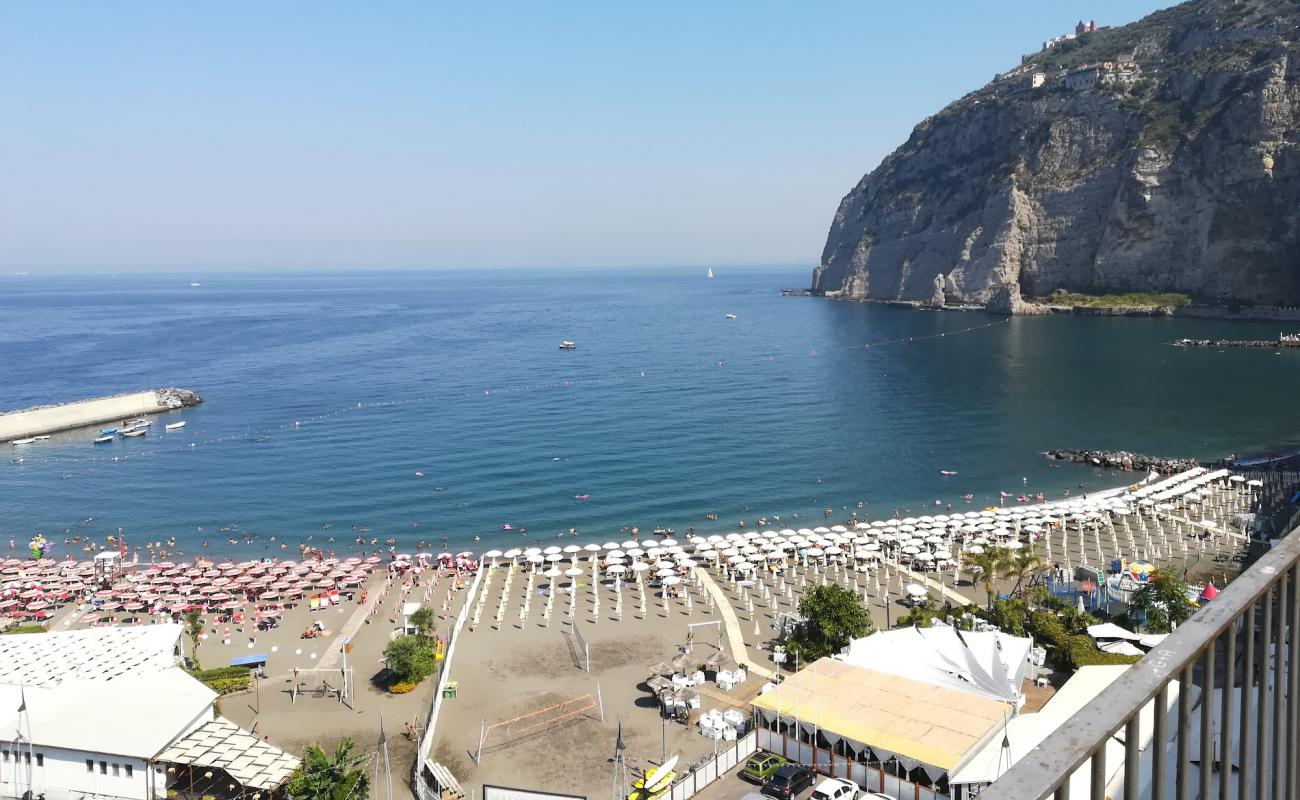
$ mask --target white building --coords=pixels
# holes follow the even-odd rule
[[[214,715],[215,692],[180,669],[182,628],[178,625],[148,625],[0,637],[0,798],[21,798],[29,791],[48,800],[90,800],[94,798],[133,800],[162,800],[170,788],[210,782],[213,789],[235,785],[268,792],[280,787],[300,761]]]

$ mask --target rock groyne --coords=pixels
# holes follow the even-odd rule
[[[1153,471],[1163,474],[1167,474],[1187,470],[1201,465],[1196,459],[1163,457],[1120,451],[1108,450],[1057,449],[1048,451],[1046,455],[1051,459],[1091,465],[1111,469],[1148,472]]]
[[[186,389],[170,387],[159,389],[25,409],[0,414],[0,441],[4,441],[51,433],[199,405],[203,400],[197,393]]]

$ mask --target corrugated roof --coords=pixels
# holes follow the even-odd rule
[[[779,713],[866,745],[947,770],[952,769],[995,728],[1001,725],[1009,705],[968,692],[949,689],[827,658],[811,664],[781,684]],[[777,691],[770,691],[754,699],[753,706],[772,712],[777,711]]]
[[[141,673],[156,673],[173,668],[177,663],[175,651],[181,637],[182,626],[170,623],[138,626],[115,626],[83,630],[7,636],[0,636],[0,684],[35,686],[54,686],[66,680],[112,680]]]
[[[161,754],[160,760],[198,767],[222,769],[243,786],[263,790],[272,790],[282,785],[301,763],[300,759],[260,739],[255,735],[224,719],[218,718],[206,723],[175,743]]]

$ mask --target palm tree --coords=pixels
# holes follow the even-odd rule
[[[963,558],[967,571],[971,573],[973,579],[977,573],[986,592],[988,607],[992,610],[993,581],[1004,570],[1006,562],[1006,551],[1000,548],[990,548],[980,553],[970,554],[964,554]]]
[[[306,750],[303,764],[288,785],[288,800],[367,800],[369,788],[364,756],[352,754],[353,740],[344,738],[337,746],[332,756],[326,754],[321,747],[314,745]]]
[[[1004,551],[1004,556],[1001,560],[999,573],[1002,578],[1016,578],[1015,583],[1010,593],[1013,596],[1019,593],[1025,579],[1050,567],[1047,561],[1039,556],[1033,545],[1016,551]]]

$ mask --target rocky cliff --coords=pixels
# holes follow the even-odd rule
[[[1300,42],[1300,0],[1191,0],[1125,26],[1094,31],[1027,57],[1022,65],[917,125],[909,139],[856,185],[839,206],[811,286],[814,292],[843,297],[981,303],[1000,311],[1022,310],[1024,300],[1063,290],[1088,293],[1179,292],[1216,304],[1300,305]]]

